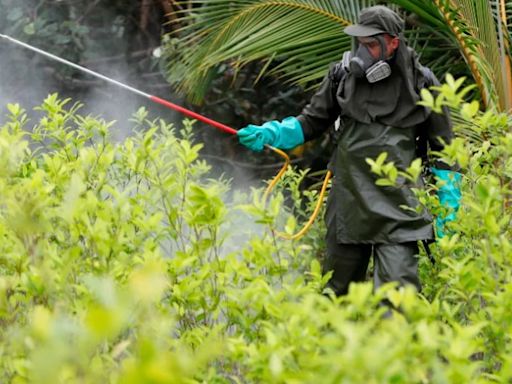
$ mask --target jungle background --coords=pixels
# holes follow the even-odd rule
[[[282,162],[271,153],[252,154],[231,138],[207,126],[185,120],[180,115],[0,40],[0,193],[3,199],[0,208],[0,378],[6,382],[260,383],[421,382],[508,383],[512,379],[511,184],[512,175],[511,80],[512,1],[506,0],[284,0],[138,1],[0,0],[0,32],[189,108],[235,128],[298,114],[331,64],[352,46],[342,29],[356,21],[360,9],[371,4],[385,4],[397,10],[406,21],[406,38],[425,64],[430,66],[444,85],[423,95],[423,104],[435,111],[449,106],[457,138],[438,156],[463,168],[462,205],[444,237],[431,246],[436,263],[432,265],[423,251],[420,256],[421,294],[389,285],[374,293],[370,283],[352,285],[348,296],[340,298],[320,294],[328,276],[320,274],[325,229],[320,219],[301,240],[282,240],[279,232],[294,233],[310,215],[318,195],[315,178],[306,177],[305,168],[323,169],[329,156],[329,135],[292,153],[293,170],[289,170],[269,199],[262,198],[264,181],[274,174]],[[438,186],[432,180],[425,191],[418,191],[419,201],[438,216],[446,213],[434,194]],[[397,173],[414,180],[419,169],[396,170],[392,164],[379,164],[374,170],[389,183]],[[384,299],[398,309],[391,317],[385,315]]]

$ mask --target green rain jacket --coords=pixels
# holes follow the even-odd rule
[[[401,206],[417,207],[418,202],[410,188],[421,188],[422,184],[412,185],[404,180],[398,180],[398,187],[380,186],[375,184],[378,176],[372,173],[366,158],[376,159],[382,151],[388,153],[387,161],[393,161],[398,169],[406,169],[416,157],[420,157],[417,150],[418,137],[424,137],[431,150],[441,150],[443,142],[451,142],[452,131],[448,114],[437,114],[417,105],[421,88],[439,84],[432,72],[418,62],[414,51],[402,42],[391,62],[392,73],[390,77],[373,84],[368,83],[366,79],[356,78],[347,71],[339,83],[333,78],[334,66],[330,71],[309,103],[297,118],[301,123],[305,139],[309,140],[317,137],[325,131],[340,117],[341,124],[337,134],[337,144],[329,165],[334,177],[327,204],[326,221],[327,226],[336,225],[337,243],[356,244],[399,243],[421,240],[432,240],[434,236],[431,215],[424,209],[419,213]],[[440,168],[448,168],[440,164],[434,165]]]

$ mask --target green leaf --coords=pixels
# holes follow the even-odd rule
[[[461,112],[461,116],[465,119],[469,121],[471,121],[478,112],[480,107],[479,102],[475,100],[470,103],[465,103],[462,105]]]
[[[34,23],[30,23],[26,25],[25,25],[23,29],[23,32],[28,35],[34,35],[36,31],[35,32],[35,28]]]
[[[422,169],[422,158],[418,158],[414,160],[413,161],[410,166],[406,169],[407,174],[410,176],[411,181],[417,181],[420,176]]]
[[[434,98],[431,92],[427,89],[421,89],[420,94],[422,99],[423,100],[418,103],[426,107],[434,109]]]

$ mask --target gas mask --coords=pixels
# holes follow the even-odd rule
[[[380,35],[375,38],[379,41],[381,48],[381,54],[380,58],[376,59],[372,57],[367,47],[361,44],[358,47],[354,55],[351,59],[349,65],[349,70],[357,77],[361,78],[365,76],[369,83],[374,83],[389,77],[391,73],[391,68],[385,59],[386,46],[384,40]]]

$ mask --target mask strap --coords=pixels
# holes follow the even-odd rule
[[[380,60],[385,61],[386,59],[387,47],[386,42],[383,35],[375,35],[377,36],[373,36],[379,41],[381,48],[381,53],[379,61]]]
[[[353,37],[352,39],[351,50],[353,54],[354,57],[357,51],[360,45],[357,37]]]

